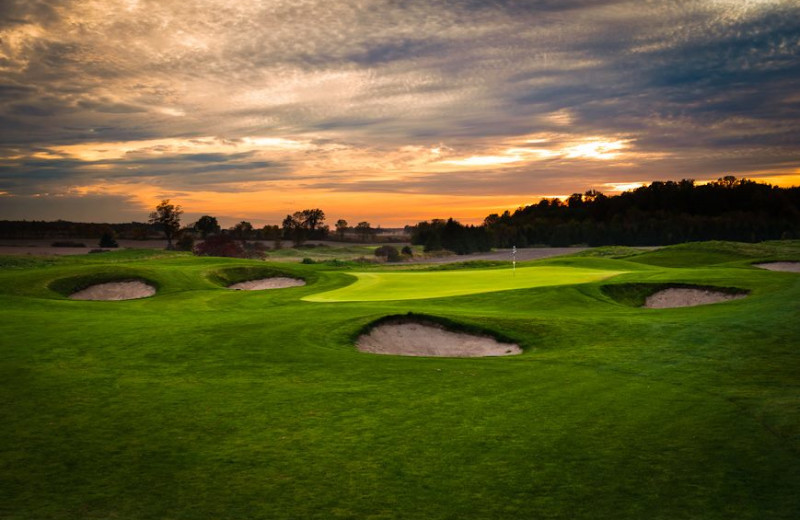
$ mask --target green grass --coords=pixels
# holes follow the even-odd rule
[[[61,259],[0,258],[0,518],[7,519],[315,519],[512,519],[553,518],[576,519],[795,519],[800,509],[800,275],[753,269],[752,262],[768,259],[800,260],[800,241],[753,245],[719,243],[678,246],[640,255],[571,256],[524,264],[519,272],[623,272],[607,280],[558,279],[556,284],[484,291],[447,297],[438,293],[444,275],[475,276],[475,284],[507,274],[503,269],[409,272],[373,269],[382,281],[421,275],[425,299],[311,303],[303,298],[356,288],[347,266],[279,264],[158,252],[118,252]],[[483,331],[521,344],[525,353],[514,357],[474,359],[411,358],[362,354],[353,349],[353,338],[377,319],[411,312],[462,330]],[[685,309],[639,309],[612,298],[604,286],[672,284],[732,287],[751,291],[746,299]],[[148,280],[160,289],[156,297],[122,302],[70,301],[63,294],[71,284],[106,275]],[[264,275],[264,269],[306,279],[308,286],[257,292],[225,290],[226,282]]]
[[[325,302],[406,300],[436,298],[557,285],[570,285],[594,281],[623,273],[619,271],[552,266],[521,267],[512,272],[511,268],[478,270],[470,269],[459,270],[412,272],[358,272],[348,273],[356,278],[355,282],[345,287],[304,297],[304,301]]]
[[[620,303],[634,307],[640,307],[644,305],[648,297],[660,291],[672,288],[684,288],[702,290],[712,290],[719,293],[745,295],[748,291],[733,287],[713,286],[705,286],[692,284],[678,283],[619,283],[604,285],[601,289],[603,293]]]

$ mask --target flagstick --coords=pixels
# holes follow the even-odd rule
[[[517,251],[516,246],[513,246],[512,253],[512,276],[515,276],[516,272],[516,255]]]

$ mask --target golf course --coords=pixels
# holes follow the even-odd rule
[[[568,255],[517,263],[490,261],[446,265],[363,263],[337,259],[306,263],[210,257],[161,250],[128,250],[64,257],[0,256],[0,518],[5,519],[713,519],[792,519],[800,517],[800,273],[764,270],[754,264],[800,261],[800,239],[757,243],[697,242],[650,250],[595,248]],[[379,355],[358,350],[359,338],[382,323],[416,323],[513,344],[520,353],[497,357],[444,357]],[[669,288],[713,292],[737,298],[693,307],[644,308],[650,295]],[[153,288],[153,296],[118,301],[74,300],[70,296],[93,285],[125,281]],[[298,283],[268,290],[230,290],[235,283],[278,277]]]

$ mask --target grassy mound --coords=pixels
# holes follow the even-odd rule
[[[273,266],[239,266],[235,267],[228,267],[212,271],[208,275],[209,280],[224,287],[228,287],[234,284],[238,283],[267,278],[280,277],[294,278],[303,280],[309,283],[308,275],[300,275],[296,269],[286,268],[281,268]]]
[[[706,291],[714,291],[726,294],[737,295],[744,295],[749,294],[748,290],[732,287],[724,287],[705,285],[698,285],[682,283],[622,283],[603,285],[601,288],[602,293],[621,304],[633,307],[643,307],[647,298],[659,292],[669,289],[692,289]]]
[[[117,269],[107,269],[85,274],[56,279],[49,283],[49,289],[65,297],[68,297],[75,293],[96,285],[114,282],[131,282],[136,281],[144,283],[153,287],[158,291],[159,286],[158,282],[151,280],[139,275],[133,270]]]
[[[666,247],[655,250],[625,257],[629,260],[650,265],[664,267],[696,267],[714,265],[768,257],[793,258],[800,258],[800,240],[790,240],[768,242],[757,244],[717,241],[680,244]]]

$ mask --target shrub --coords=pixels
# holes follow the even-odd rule
[[[316,261],[310,258],[306,257],[307,258],[303,258],[301,262],[303,264],[315,264],[316,262]]]
[[[199,256],[212,256],[229,257],[244,258],[245,253],[240,243],[235,240],[231,237],[226,235],[215,235],[210,236],[200,243],[194,249],[194,253]]]
[[[51,247],[66,247],[83,248],[87,247],[85,243],[70,241],[58,241],[51,243]]]
[[[411,247],[407,245],[408,246],[404,246],[401,251],[401,253],[410,257],[413,257],[413,251]]]
[[[264,259],[266,256],[266,247],[263,243],[259,242],[242,242],[245,257],[251,259]]]
[[[369,258],[361,256],[363,257],[354,258],[353,262],[361,264],[374,264],[379,262],[376,258]]]
[[[113,233],[109,231],[105,231],[102,235],[99,241],[99,248],[115,248],[120,247],[118,243],[115,239]]]
[[[194,247],[194,238],[190,233],[185,233],[180,236],[175,245],[175,249],[181,251],[192,251]]]
[[[388,245],[377,247],[374,254],[378,257],[382,257],[386,258],[390,262],[395,262],[400,260],[400,253],[395,247]]]

